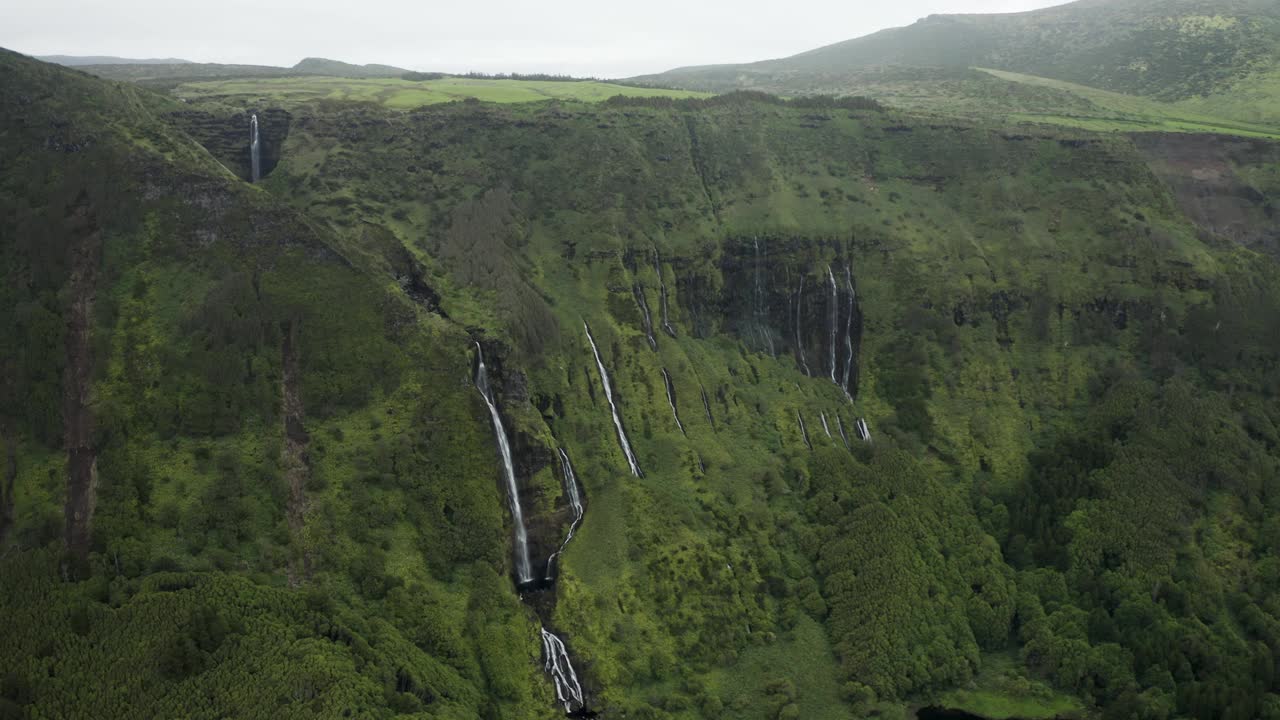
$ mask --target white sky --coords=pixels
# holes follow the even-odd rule
[[[750,61],[780,57],[914,21],[932,13],[1013,12],[1060,4],[1063,0],[649,0],[627,3],[580,0],[451,0],[261,0],[0,0],[0,46],[28,54],[111,55],[137,58],[176,57],[202,62],[290,65],[309,55],[362,63],[384,63],[418,70],[505,72],[549,72],[614,78],[656,72],[684,65]]]

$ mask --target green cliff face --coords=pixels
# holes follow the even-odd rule
[[[636,100],[508,106],[464,102],[400,112],[368,105],[319,103],[290,108],[175,107],[154,95],[4,54],[0,90],[0,251],[6,276],[0,295],[0,449],[7,461],[0,568],[2,711],[39,717],[146,716],[560,717],[540,649],[539,624],[565,639],[591,709],[613,718],[905,717],[910,704],[949,700],[959,687],[1052,714],[1059,706],[1116,717],[1275,717],[1280,616],[1274,567],[1280,295],[1266,198],[1202,205],[1179,157],[1194,152],[1222,160],[1221,187],[1270,187],[1266,170],[1212,137],[1153,138],[954,121],[890,111],[865,101],[782,102],[749,94],[690,101]],[[573,519],[559,452],[572,459],[586,514],[547,580],[517,592],[512,579],[511,524],[488,412],[472,381],[479,342],[510,441],[535,574],[543,578]],[[276,119],[270,173],[250,186],[235,146],[251,110]],[[619,426],[644,474],[630,471]]]

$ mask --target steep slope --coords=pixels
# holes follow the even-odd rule
[[[1276,717],[1280,684],[1268,667],[1280,645],[1280,584],[1275,580],[1280,274],[1254,233],[1267,211],[1250,207],[1227,232],[1188,208],[1174,148],[1071,129],[997,127],[892,111],[864,99],[784,101],[749,93],[704,100],[624,99],[503,106],[469,101],[402,112],[369,104],[313,103],[291,108],[273,171],[254,187],[232,178],[191,137],[223,156],[219,123],[243,137],[245,109],[197,103],[198,123],[147,93],[5,56],[4,159],[4,290],[5,407],[22,409],[0,423],[15,439],[14,522],[0,567],[0,610],[16,620],[0,651],[21,661],[0,697],[48,716],[149,715],[535,717],[776,718],[897,716],[1018,657],[1007,684],[974,687],[1050,715],[1073,698],[1113,717]],[[88,551],[59,575],[72,452],[63,431],[90,420],[98,490]],[[1219,187],[1270,183],[1237,145],[1210,139],[1197,153],[1231,156]],[[66,404],[63,367],[87,348],[89,399]],[[69,263],[101,243],[92,309],[79,315],[86,276]],[[67,319],[92,317],[83,345]]]
[[[0,220],[3,288],[0,292],[0,424],[8,469],[0,519],[4,670],[0,713],[55,717],[388,715],[419,711],[447,717],[539,717],[552,695],[539,670],[537,628],[502,578],[504,537],[500,495],[492,482],[451,483],[440,470],[491,478],[490,439],[471,393],[423,391],[467,374],[466,335],[402,291],[393,279],[353,267],[312,224],[221,169],[198,145],[162,121],[170,105],[131,86],[111,84],[5,52],[0,55]],[[361,478],[350,494],[325,494],[348,478]]]
[[[565,555],[555,614],[612,709],[675,717],[762,717],[776,711],[826,717],[856,716],[885,701],[935,692],[972,676],[986,650],[1020,647],[1028,667],[1122,717],[1166,707],[1201,717],[1260,711],[1272,686],[1248,673],[1273,638],[1257,618],[1245,633],[1212,618],[1228,610],[1208,597],[1227,585],[1250,617],[1274,597],[1249,579],[1271,553],[1268,542],[1249,540],[1275,499],[1274,413],[1262,399],[1274,393],[1276,266],[1189,221],[1128,138],[1042,130],[1024,134],[881,112],[868,104],[780,103],[742,96],[699,102],[612,101],[600,110],[571,105],[513,108],[458,106],[395,114],[364,108],[314,108],[299,119],[267,186],[352,240],[390,232],[422,259],[450,317],[503,331],[529,376],[529,426],[544,424],[573,454],[589,503],[583,526]],[[1162,651],[1147,649],[1126,601],[1163,624]],[[1199,559],[1224,551],[1192,529],[1227,541],[1239,561],[1226,576]],[[633,478],[610,413],[616,399],[643,477]],[[587,319],[614,394],[604,397],[596,360],[578,328]],[[832,656],[845,710],[823,688]],[[874,443],[860,443],[852,430],[859,416],[869,419]],[[822,622],[831,646],[812,645],[810,621]],[[558,491],[544,484],[528,504],[544,507]],[[1149,502],[1149,523],[1124,522]],[[1229,399],[1237,371],[1247,401]],[[1201,651],[1169,649],[1194,638]]]

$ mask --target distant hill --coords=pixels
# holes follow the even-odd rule
[[[90,65],[165,65],[192,64],[189,60],[174,58],[152,59],[139,59],[108,56],[82,56],[60,55],[36,56],[40,61],[75,67]]]
[[[151,83],[160,82],[179,82],[240,77],[284,77],[302,74],[291,68],[271,66],[224,64],[214,63],[184,63],[170,64],[106,64],[77,66],[79,69],[104,78],[123,81]]]
[[[692,89],[719,91],[773,85],[775,89],[803,91],[803,85],[830,84],[833,77],[875,66],[987,67],[1057,79],[1123,93],[1173,100],[1205,95],[1280,66],[1280,4],[1272,0],[1081,0],[1073,3],[1025,13],[980,15],[932,15],[906,27],[886,30],[785,58],[746,64],[680,68],[632,80]]]
[[[301,74],[322,75],[344,77],[395,77],[411,71],[405,69],[387,65],[376,64],[358,65],[330,59],[310,57],[302,60],[294,66],[293,70]]]
[[[386,65],[359,65],[321,58],[306,58],[292,67],[235,64],[150,61],[90,64],[79,64],[77,68],[108,79],[145,83],[149,85],[170,85],[187,81],[252,77],[256,78],[269,77],[326,76],[354,78],[397,77],[410,71]]]

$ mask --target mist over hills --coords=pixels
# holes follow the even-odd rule
[[[50,55],[46,56],[37,56],[38,60],[72,67],[88,65],[141,64],[162,64],[167,65],[186,64],[192,61],[174,58],[158,59],[142,59],[107,56],[82,56],[60,55]]]

